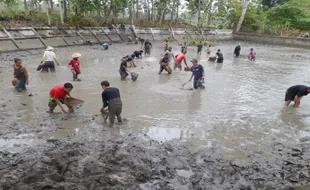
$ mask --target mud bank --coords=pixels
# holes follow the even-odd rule
[[[273,151],[267,152],[259,152],[249,155],[253,160],[245,165],[237,160],[229,161],[223,159],[222,148],[215,145],[209,148],[205,148],[193,151],[188,143],[173,142],[165,143],[159,143],[142,134],[138,135],[119,135],[113,139],[108,137],[113,129],[94,127],[94,120],[84,120],[87,124],[87,128],[80,130],[78,134],[72,135],[62,140],[51,138],[33,138],[36,142],[33,146],[22,148],[17,152],[9,149],[0,151],[0,187],[4,190],[34,190],[70,190],[83,190],[92,189],[96,190],[129,189],[153,190],[158,189],[164,190],[173,189],[177,190],[218,189],[286,189],[293,186],[308,184],[310,180],[308,172],[310,168],[309,164],[310,158],[310,141],[291,147],[286,147],[281,143],[274,140],[271,146]],[[12,126],[1,132],[9,140],[11,135],[22,133],[34,134],[38,136],[47,130],[56,130],[61,126],[61,122],[52,122],[52,118],[43,118],[48,125],[38,127],[28,128],[17,126]],[[67,119],[62,116],[63,121]]]

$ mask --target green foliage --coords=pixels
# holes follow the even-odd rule
[[[15,8],[19,3],[19,1],[17,0],[0,0],[0,3],[4,3],[7,7],[7,8],[11,10]]]
[[[202,44],[204,46],[209,46],[207,45],[215,46],[215,43],[213,42],[202,40],[200,40],[200,39],[196,37],[195,39],[194,39],[189,42],[188,43],[189,46],[197,46]]]
[[[87,17],[76,15],[71,17],[70,17],[67,24],[70,26],[79,27],[84,27],[99,26],[99,23],[93,18]]]

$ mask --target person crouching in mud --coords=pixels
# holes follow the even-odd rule
[[[250,52],[248,56],[248,59],[252,61],[255,61],[256,56],[256,52],[255,54],[253,47],[252,49],[251,47]]]
[[[216,54],[217,58],[217,63],[223,63],[224,57],[223,59],[223,55],[220,49],[219,48]]]
[[[62,105],[63,104],[65,104],[68,108],[70,113],[72,113],[74,112],[73,108],[70,104],[70,99],[74,99],[70,94],[73,88],[73,85],[70,83],[66,83],[63,85],[58,85],[52,88],[50,92],[49,102],[48,107],[49,105],[49,109],[48,113],[53,113],[55,108],[57,107],[57,104],[61,109],[63,113],[65,113],[67,112]]]
[[[193,76],[194,78],[194,84],[193,82],[194,89],[202,88],[202,89],[206,88],[203,86],[205,74],[203,66],[198,63],[197,59],[192,59],[193,66],[191,67],[192,75],[189,81],[192,81]]]
[[[124,57],[123,56],[123,60],[122,58],[119,71],[121,78],[121,80],[125,80],[128,75],[127,70],[128,72],[127,66],[127,62],[129,58],[128,56]]]
[[[101,84],[103,90],[102,95],[103,106],[100,111],[101,113],[105,113],[106,111],[106,107],[108,107],[109,123],[109,127],[113,127],[115,119],[115,115],[116,116],[119,123],[122,123],[121,112],[122,114],[122,101],[121,101],[119,89],[117,88],[110,87],[110,85],[108,81],[102,81]]]
[[[165,53],[163,58],[160,59],[159,63],[160,67],[159,74],[161,74],[164,69],[169,73],[167,74],[171,74],[172,72],[170,67],[169,66],[170,61],[169,54],[170,53]]]
[[[142,58],[143,50],[139,50],[141,51],[134,51],[131,57],[133,58],[137,58],[138,59]]]
[[[241,47],[240,43],[235,47],[234,52],[234,56],[238,58],[240,55]]]
[[[108,50],[109,46],[109,44],[105,43],[103,44],[102,45],[102,49],[104,50]]]
[[[14,62],[15,63],[13,67],[14,69],[14,78],[13,80],[17,81],[17,85],[16,83],[15,88],[18,92],[23,92],[21,91],[26,90],[26,85],[30,84],[29,83],[29,78],[28,73],[26,69],[26,68],[21,65],[22,63],[21,59],[15,57]]]
[[[56,57],[56,54],[53,52],[54,48],[50,46],[49,45],[44,53],[43,57],[41,61],[41,64],[43,64],[43,67],[42,72],[48,72],[49,70],[53,72],[55,71],[55,65],[54,61],[59,67],[59,63]]]
[[[285,106],[288,107],[292,100],[293,102],[294,100],[294,106],[295,108],[299,107],[301,98],[304,96],[308,95],[309,92],[310,94],[310,87],[303,85],[294,85],[296,86],[291,86],[291,87],[287,89],[285,96]]]
[[[145,54],[149,54],[150,56],[151,53],[152,43],[147,39],[144,45],[145,53]]]
[[[79,57],[82,55],[78,53],[74,53],[72,56],[72,60],[70,61],[68,65],[69,65],[69,69],[70,68],[73,75],[73,81],[80,81],[82,80],[78,79],[78,75],[80,74],[80,69],[79,65],[80,65]]]

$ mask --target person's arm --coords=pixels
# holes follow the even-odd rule
[[[294,106],[295,108],[299,107],[300,103],[301,97],[300,98],[297,94],[294,98],[294,104],[295,102]]]
[[[67,96],[72,99],[74,99],[69,92],[68,94],[67,92]]]
[[[42,58],[41,63],[44,63],[46,59],[46,53],[44,53]]]
[[[29,77],[29,76],[26,68],[24,67],[22,67],[22,71],[24,72],[26,79],[26,83],[28,86],[29,83],[29,79],[28,81]]]
[[[161,65],[163,58],[161,58],[159,62],[159,65]]]
[[[102,112],[100,113],[103,113],[105,108],[109,105],[108,104],[106,97],[106,93],[104,90],[102,93],[102,99],[103,105],[100,111]]]
[[[61,108],[62,112],[66,113],[67,112],[63,107],[59,99],[55,99],[56,102],[59,107]]]
[[[186,57],[185,55],[183,59],[186,66],[187,67],[188,67],[187,60],[186,62]]]
[[[58,61],[55,53],[54,52],[53,58],[57,65],[59,66],[59,62]]]

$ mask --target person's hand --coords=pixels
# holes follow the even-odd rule
[[[101,113],[104,113],[104,109],[103,106],[100,110]]]
[[[71,113],[75,112],[74,111],[72,107],[70,108],[69,109],[70,114]]]
[[[63,113],[67,113],[67,111],[63,108],[61,108],[61,109]]]
[[[27,79],[26,84],[27,85],[29,85],[29,81]]]

